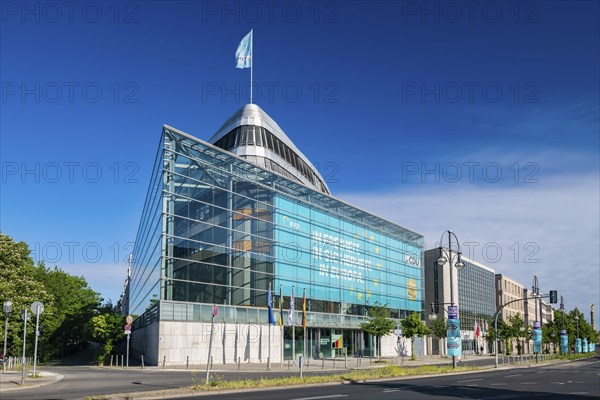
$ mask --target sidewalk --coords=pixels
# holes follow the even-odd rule
[[[29,388],[45,386],[59,381],[63,379],[63,375],[45,371],[38,372],[39,376],[35,378],[31,377],[31,371],[26,372],[23,385],[21,385],[21,377],[22,375],[20,371],[7,371],[0,374],[0,392]]]

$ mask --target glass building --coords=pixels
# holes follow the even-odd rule
[[[205,354],[196,351],[193,339],[182,339],[177,336],[201,334],[202,324],[212,321],[213,304],[219,306],[216,322],[223,324],[223,331],[232,327],[268,325],[267,298],[271,286],[276,317],[282,300],[283,330],[269,328],[269,341],[276,346],[283,333],[283,346],[271,354],[271,361],[292,357],[292,349],[311,357],[332,356],[332,343],[343,343],[346,354],[373,354],[373,340],[360,329],[370,305],[385,305],[398,322],[409,313],[423,311],[423,236],[359,209],[331,196],[329,188],[317,170],[270,117],[256,105],[246,105],[237,112],[206,142],[164,125],[135,243],[128,289],[128,311],[136,317],[132,341],[134,350],[151,362],[185,363],[184,350],[198,362],[206,363]],[[264,346],[249,345],[250,359],[264,360]],[[294,293],[294,326],[301,326],[293,333],[287,322],[293,289]],[[302,306],[304,293],[306,297],[306,334],[302,327]],[[223,338],[223,362],[229,361],[229,347]],[[381,352],[395,354],[390,346]]]

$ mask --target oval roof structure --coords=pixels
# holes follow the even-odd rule
[[[213,136],[209,139],[209,143],[235,154],[263,168],[279,173],[308,187],[327,194],[331,194],[322,176],[308,159],[295,145],[272,118],[267,114],[256,104],[247,104],[234,113]]]

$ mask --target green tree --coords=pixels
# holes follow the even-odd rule
[[[395,328],[395,324],[393,320],[389,319],[390,312],[385,305],[376,304],[368,309],[368,314],[369,314],[366,322],[360,325],[363,331],[377,338],[379,360],[381,360],[381,337],[391,334]]]
[[[517,315],[509,316],[508,321],[508,326],[505,328],[506,332],[506,339],[512,342],[512,338],[517,338],[517,352],[519,355],[523,354],[522,344],[520,338],[527,338],[527,328],[525,323],[522,318],[520,313],[515,314]]]
[[[44,349],[45,359],[66,356],[78,351],[85,347],[91,337],[91,320],[101,305],[100,295],[89,287],[86,280],[82,277],[70,275],[57,267],[50,269],[41,264],[35,269],[37,279],[44,284],[46,290],[54,296],[55,302],[45,309],[52,311],[53,319],[45,319],[44,332]]]
[[[440,345],[439,342],[447,336],[447,322],[443,319],[437,319],[429,322],[429,328],[431,332],[438,340],[440,350],[440,355],[443,355],[441,343]]]
[[[103,308],[101,313],[93,317],[91,321],[92,327],[92,335],[94,340],[98,341],[101,345],[97,354],[96,360],[99,365],[102,365],[113,350],[115,344],[122,340],[124,337],[123,324],[124,326],[124,320],[123,316],[116,312],[113,307],[110,305]]]
[[[424,336],[430,334],[431,332],[430,330],[421,319],[419,313],[413,312],[406,318],[401,321],[402,329],[402,337],[410,338],[411,344],[411,359],[414,360],[415,359],[414,352],[414,338],[417,336]]]
[[[16,355],[21,353],[24,323],[21,318],[21,311],[26,308],[30,313],[30,306],[35,301],[42,302],[46,309],[39,320],[44,324],[54,318],[52,307],[54,303],[54,298],[36,278],[34,262],[30,255],[30,250],[25,242],[15,242],[10,236],[0,233],[0,304],[8,300],[13,302],[13,311],[9,319],[8,344],[7,354]],[[28,324],[27,337],[29,338],[27,351],[30,355],[33,350],[33,335],[35,328],[35,316]],[[4,339],[4,329],[0,329],[0,344]]]

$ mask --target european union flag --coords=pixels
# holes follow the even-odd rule
[[[246,68],[252,68],[252,51],[253,31],[251,30],[241,41],[239,45],[235,55],[236,59],[236,67],[241,69]]]
[[[268,323],[271,324],[275,325],[276,321],[274,320],[272,306],[273,308],[273,302],[271,288],[271,284],[269,283],[268,297],[267,301],[268,309]]]

